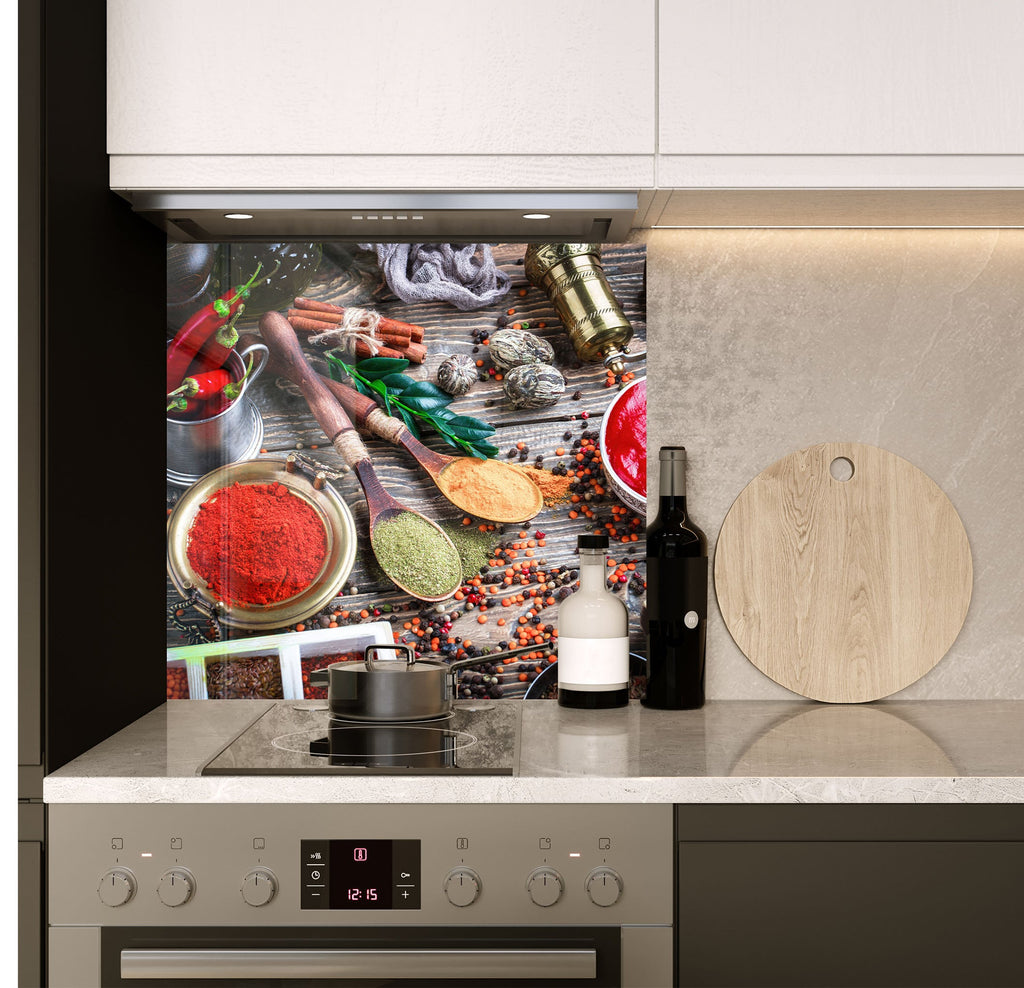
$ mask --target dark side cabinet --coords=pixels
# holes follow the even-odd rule
[[[859,805],[687,806],[677,807],[677,983],[686,988],[870,988],[1021,988],[1024,984],[1024,951],[1021,946],[1024,875],[1024,806]]]

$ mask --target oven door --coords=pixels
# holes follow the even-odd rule
[[[609,927],[486,928],[456,929],[451,927],[357,928],[183,928],[160,930],[145,928],[103,928],[101,935],[101,985],[164,986],[190,984],[349,986],[450,986],[456,984],[497,986],[551,985],[570,986],[621,986],[621,928]]]

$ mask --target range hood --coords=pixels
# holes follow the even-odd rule
[[[184,242],[226,242],[268,239],[385,242],[417,242],[463,240],[614,242],[626,239],[637,213],[638,193],[630,191],[503,192],[377,191],[171,191],[115,190],[132,204],[132,209],[165,231],[170,240]]]

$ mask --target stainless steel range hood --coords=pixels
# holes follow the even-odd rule
[[[527,241],[615,242],[627,238],[637,212],[637,193],[629,191],[546,192],[254,191],[157,191],[117,190],[136,211],[167,232],[170,240],[224,242],[268,239],[402,242],[498,240]]]

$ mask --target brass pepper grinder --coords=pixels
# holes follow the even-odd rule
[[[585,362],[603,361],[608,370],[617,375],[624,372],[624,357],[629,351],[627,345],[633,334],[633,329],[608,284],[601,265],[599,244],[530,244],[524,259],[526,277],[531,284],[544,290],[554,305],[556,312],[566,329],[578,357]]]

